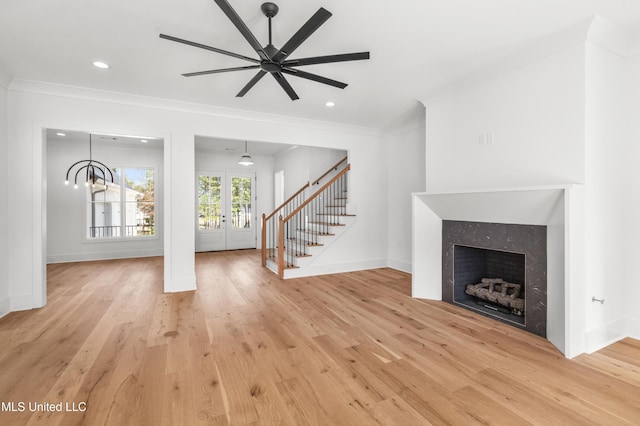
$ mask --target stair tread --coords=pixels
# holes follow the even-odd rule
[[[304,245],[308,247],[316,247],[323,246],[323,244],[317,243],[307,240],[300,239],[294,238],[289,238],[288,241],[293,241],[294,243],[295,244]]]
[[[321,233],[317,231],[304,229],[298,229],[297,232],[314,235],[321,236],[335,236],[335,234],[331,233]]]
[[[326,222],[320,221],[310,221],[307,223],[314,224],[322,225],[335,226],[346,226],[345,224],[337,223]]]
[[[316,213],[317,216],[334,216],[349,217],[353,217],[356,215],[352,214],[344,214],[326,213]]]

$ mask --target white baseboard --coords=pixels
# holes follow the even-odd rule
[[[628,337],[629,337],[640,340],[640,318],[629,318],[627,319],[627,323]]]
[[[409,262],[407,262],[390,259],[388,261],[388,267],[396,270],[410,274],[412,273],[412,264]]]
[[[387,267],[388,263],[386,259],[377,259],[361,262],[351,262],[338,264],[320,265],[311,265],[298,269],[286,269],[284,279],[297,278],[322,275],[351,272],[363,270],[382,268]]]
[[[47,256],[47,264],[91,261],[133,258],[148,257],[163,256],[165,252],[161,249],[156,249],[154,250],[135,250],[92,253],[80,253],[56,255]]]
[[[10,296],[10,312],[19,311],[30,310],[35,308],[33,295],[22,295],[18,296]]]
[[[165,279],[164,290],[165,293],[172,293],[197,290],[197,286],[196,279],[195,275],[187,277],[183,277],[172,279],[168,282]]]
[[[590,354],[597,351],[618,341],[628,337],[628,326],[629,322],[627,318],[622,318],[599,327],[589,330],[585,334],[585,352]]]
[[[0,300],[0,318],[1,318],[10,312],[11,312],[11,302],[10,298],[7,297],[7,298]]]

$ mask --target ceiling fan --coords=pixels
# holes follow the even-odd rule
[[[322,7],[279,49],[272,45],[271,19],[277,15],[279,9],[276,4],[269,2],[263,3],[261,7],[262,12],[269,19],[269,41],[266,46],[262,46],[227,0],[214,0],[257,53],[259,59],[249,57],[213,47],[160,33],[160,38],[200,48],[254,63],[252,65],[194,72],[181,74],[188,77],[252,69],[259,69],[258,73],[248,82],[236,96],[241,98],[259,81],[267,74],[271,74],[292,100],[300,99],[283,74],[302,78],[344,89],[348,84],[303,71],[296,68],[300,66],[370,59],[370,52],[363,52],[311,57],[296,59],[288,59],[291,54],[315,31],[333,15]]]

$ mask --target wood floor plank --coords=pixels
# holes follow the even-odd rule
[[[48,304],[39,310],[11,313],[0,320],[0,400],[8,408],[10,402],[86,403],[86,411],[0,411],[1,425],[148,425],[249,424],[320,425],[537,424],[640,424],[640,341],[627,338],[598,352],[568,360],[545,339],[444,302],[411,299],[411,275],[387,268],[282,281],[260,266],[260,252],[251,250],[196,254],[197,292],[163,294],[163,261],[161,257],[48,265]]]

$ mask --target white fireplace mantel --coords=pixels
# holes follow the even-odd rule
[[[581,302],[584,297],[584,220],[583,216],[584,192],[582,185],[560,185],[520,188],[510,188],[440,193],[413,193],[412,284],[412,297],[442,301],[442,220],[547,226],[547,339],[566,356],[570,358],[584,352],[584,306]]]

